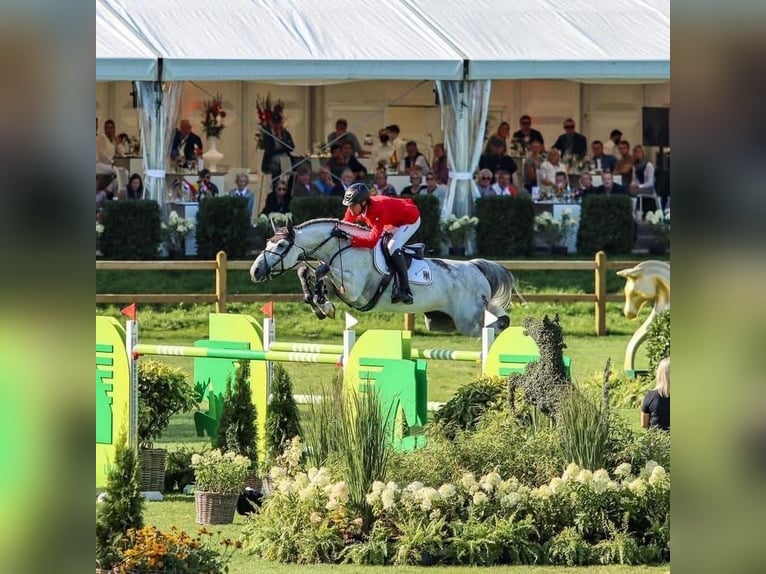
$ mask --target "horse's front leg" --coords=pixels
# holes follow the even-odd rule
[[[325,281],[326,276],[330,272],[330,268],[327,264],[323,263],[317,268],[315,275],[316,283],[315,293],[313,297],[313,304],[319,308],[327,317],[334,318],[335,314],[335,309],[333,304],[326,298],[327,288]]]
[[[297,269],[297,275],[299,279],[304,299],[304,303],[311,305],[313,295],[309,281],[311,273],[311,269],[307,264],[302,264]]]

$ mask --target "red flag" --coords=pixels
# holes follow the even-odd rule
[[[121,309],[121,313],[129,318],[135,322],[137,315],[137,310],[136,305],[137,304],[133,303]]]
[[[274,303],[275,302],[271,301],[262,306],[260,310],[268,317],[273,319],[274,313]]]

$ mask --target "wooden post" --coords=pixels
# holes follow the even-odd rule
[[[227,306],[227,254],[223,251],[219,251],[216,256],[216,276],[215,280],[216,298],[216,303],[215,307],[217,313],[225,313]]]
[[[415,328],[415,314],[411,313],[404,313],[404,330],[407,331],[414,332]]]
[[[595,332],[597,336],[602,336],[606,334],[606,300],[607,290],[606,286],[607,258],[604,251],[598,251],[595,256]]]

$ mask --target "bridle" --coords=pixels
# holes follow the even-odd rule
[[[313,248],[309,250],[295,243],[295,234],[292,230],[285,232],[281,231],[274,236],[279,235],[288,241],[288,247],[280,253],[269,249],[264,249],[263,254],[270,254],[278,258],[276,264],[270,265],[266,257],[263,259],[266,270],[266,274],[272,277],[278,277],[302,261],[306,262],[313,270],[317,270],[311,263],[310,259],[315,253],[334,237],[330,235]],[[289,267],[284,267],[284,260],[286,256],[294,247],[297,247],[301,252],[296,261],[296,263]],[[339,256],[342,252],[352,247],[350,243],[348,245],[339,248],[326,264],[330,266],[335,258]]]

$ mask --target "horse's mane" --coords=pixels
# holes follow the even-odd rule
[[[301,229],[315,224],[319,224],[326,223],[336,225],[343,225],[352,229],[350,230],[369,231],[366,227],[356,224],[333,218],[315,218],[317,219],[312,219],[295,226],[296,229]]]

